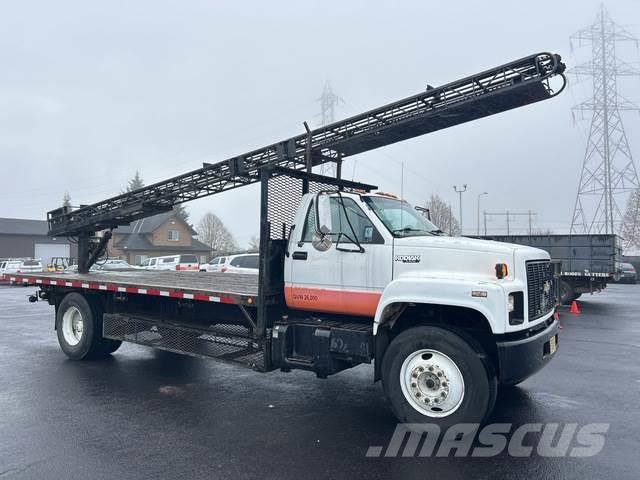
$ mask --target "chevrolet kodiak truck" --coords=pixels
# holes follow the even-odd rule
[[[375,191],[377,187],[338,178],[345,157],[412,137],[557,96],[564,86],[564,66],[557,55],[541,53],[444,85],[348,119],[248,153],[95,204],[78,208],[64,207],[48,213],[50,235],[73,237],[78,242],[79,272],[12,275],[9,281],[39,286],[31,301],[45,300],[55,308],[55,327],[60,347],[69,358],[80,360],[113,354],[124,341],[180,353],[232,361],[260,371],[304,369],[322,378],[364,363],[373,363],[373,381],[381,380],[392,410],[400,422],[448,424],[482,422],[492,410],[499,384],[515,385],[539,370],[554,356],[558,343],[554,306],[554,272],[547,252],[524,246],[443,235],[439,229],[402,199]],[[261,183],[260,266],[258,275],[170,271],[88,271],[104,255],[112,230],[133,220],[168,210],[178,203],[256,182]],[[326,162],[337,163],[337,178],[314,174],[312,168]],[[553,88],[553,78],[563,79],[559,88]]]

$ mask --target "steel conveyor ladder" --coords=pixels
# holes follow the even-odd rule
[[[66,206],[48,213],[49,236],[77,236],[128,224],[134,220],[169,210],[176,204],[200,198],[259,181],[259,169],[267,165],[299,170],[329,162],[339,162],[346,157],[418,136],[550,98],[560,93],[565,84],[563,73],[566,68],[558,55],[547,53],[538,53],[436,88],[428,87],[425,91],[401,100],[236,157],[212,164],[143,188],[74,210]],[[558,88],[554,89],[551,81],[555,76],[563,79]]]

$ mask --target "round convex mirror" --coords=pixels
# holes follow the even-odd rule
[[[327,235],[323,235],[315,233],[312,238],[312,244],[315,249],[322,252],[327,251],[331,247],[332,243],[331,238]]]

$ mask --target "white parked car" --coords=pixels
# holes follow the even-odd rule
[[[38,273],[43,272],[43,268],[42,264],[40,260],[28,259],[20,259],[16,260],[9,260],[3,261],[0,267],[0,274],[30,273]]]
[[[138,268],[131,265],[124,260],[118,259],[108,259],[108,260],[96,262],[95,266],[97,270],[120,270],[133,269]]]
[[[140,267],[134,267],[124,260],[118,259],[109,259],[107,260],[100,261],[91,266],[89,270],[91,272],[105,271],[114,270],[118,270],[137,269]],[[64,269],[64,273],[78,273],[78,265],[74,264],[75,265],[71,265]]]
[[[257,275],[259,270],[259,256],[256,252],[255,254],[244,254],[229,256],[225,264],[221,266],[219,271],[223,273],[232,273],[255,274]]]
[[[225,266],[228,258],[228,256],[219,256],[221,257],[216,257],[205,264],[200,264],[200,271],[205,272],[220,272],[223,266]]]
[[[200,265],[197,256],[192,254],[182,254],[180,255],[176,255],[150,258],[144,263],[142,268],[150,270],[166,270],[189,271],[200,271]]]

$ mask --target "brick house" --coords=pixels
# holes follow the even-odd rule
[[[147,258],[185,253],[196,255],[202,264],[206,262],[211,254],[211,248],[193,237],[198,234],[191,226],[176,215],[172,210],[165,213],[138,220],[127,226],[121,226],[113,231],[113,236],[109,243],[108,250],[109,257],[119,257],[134,265],[142,264]]]

